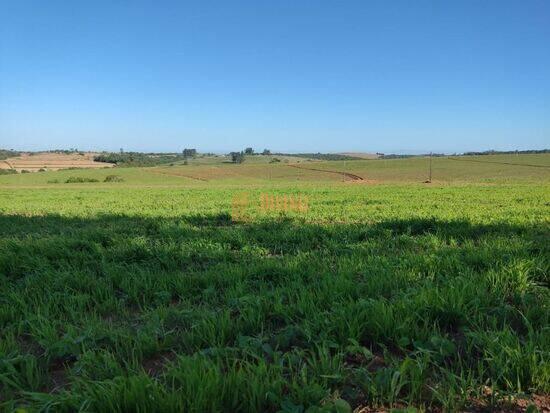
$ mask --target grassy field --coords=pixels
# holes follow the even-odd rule
[[[523,411],[531,404],[549,409],[550,377],[550,155],[509,155],[433,160],[433,182],[427,185],[427,158],[325,162],[313,161],[270,163],[265,158],[237,165],[210,160],[189,165],[101,170],[76,170],[0,176],[0,410],[110,412],[242,411],[249,412],[341,412],[413,407],[420,410],[473,411],[495,408]],[[307,199],[307,209],[263,208],[262,201],[266,195],[276,199]],[[245,199],[239,220],[232,219],[236,199]],[[93,178],[99,182],[65,183],[70,177]],[[116,174],[122,182],[104,182],[106,176]],[[353,179],[338,172],[348,172],[363,179]]]
[[[324,188],[330,183],[339,184],[340,182],[372,185],[395,184],[420,184],[426,181],[429,175],[429,159],[420,157],[404,159],[382,159],[347,161],[316,161],[299,158],[286,157],[277,163],[269,163],[273,157],[265,156],[248,157],[243,164],[230,164],[225,157],[210,157],[191,160],[188,165],[176,164],[163,166],[139,168],[107,168],[94,170],[86,169],[11,175],[0,175],[0,187],[58,187],[71,177],[85,177],[99,180],[98,188],[108,188],[110,184],[101,182],[109,175],[116,174],[122,178],[124,182],[117,182],[116,187],[172,186],[189,187],[193,186],[208,187],[239,187],[252,185],[264,187],[279,186],[318,186]],[[438,185],[502,184],[543,183],[550,182],[550,154],[541,155],[504,155],[448,158],[432,158],[432,183]],[[344,174],[353,174],[362,179],[358,181]],[[68,184],[62,187],[69,188]]]

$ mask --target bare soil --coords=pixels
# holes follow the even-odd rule
[[[0,161],[0,169],[14,169],[18,171],[26,170],[30,172],[35,172],[41,169],[48,170],[56,170],[72,168],[105,168],[114,167],[114,164],[94,161],[93,159],[96,154],[91,152],[82,154],[76,153],[68,154],[43,152],[45,153],[24,153],[17,157],[10,158]]]

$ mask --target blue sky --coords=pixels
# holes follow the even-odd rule
[[[550,2],[546,0],[376,1],[287,0],[267,1],[52,1],[0,0],[0,147],[27,150],[77,147],[82,150],[178,151],[188,146],[203,151],[225,152],[250,146],[260,150],[303,152],[373,151],[386,152],[460,152],[469,150],[550,148]]]

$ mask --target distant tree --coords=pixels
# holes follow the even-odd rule
[[[262,153],[262,155],[271,155],[271,151],[268,149],[264,149]]]
[[[247,155],[253,155],[254,153],[254,152],[253,148],[249,147],[245,149],[244,153]]]
[[[232,162],[241,164],[240,163],[244,162],[245,158],[245,157],[243,152],[231,152],[230,154]]]
[[[192,157],[190,158],[194,158],[197,154],[197,153],[196,149],[189,149],[187,148],[183,150],[183,156],[187,158]]]

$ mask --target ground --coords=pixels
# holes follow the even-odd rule
[[[75,168],[106,168],[113,167],[115,164],[96,162],[94,160],[95,153],[88,152],[86,153],[57,153],[44,152],[40,153],[23,153],[18,156],[0,160],[0,169],[13,169],[19,172],[24,170],[30,172],[36,172],[40,170],[47,171],[54,171],[62,169]]]
[[[550,155],[512,155],[433,160],[433,182],[427,185],[428,158],[329,162],[269,163],[267,158],[235,165],[213,160],[175,166],[62,171],[0,176],[0,408],[63,411],[286,411],[375,411],[411,407],[422,410],[519,411],[548,409],[550,386],[550,296],[547,283],[550,266]],[[91,178],[98,182],[64,183],[71,177]],[[106,175],[119,175],[119,182],[103,182]],[[266,207],[265,198],[274,199],[274,207]]]

